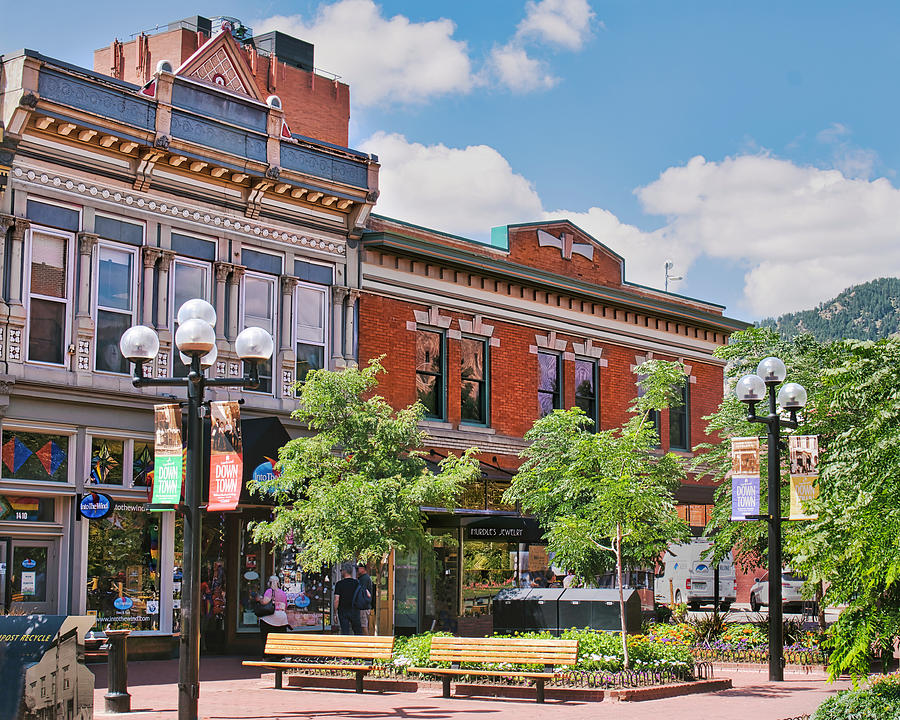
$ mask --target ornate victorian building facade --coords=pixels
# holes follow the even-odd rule
[[[214,34],[199,32],[183,54],[159,55],[138,85],[25,50],[0,56],[0,126],[3,134],[0,167],[0,264],[0,381],[2,385],[2,474],[0,496],[0,606],[12,602],[40,612],[95,613],[145,633],[167,635],[178,628],[180,524],[174,514],[146,512],[148,474],[152,467],[152,404],[166,400],[153,389],[134,389],[117,341],[127,327],[141,322],[157,329],[163,343],[151,370],[159,376],[186,372],[173,343],[175,311],[187,299],[200,296],[216,306],[218,358],[209,372],[214,376],[239,376],[243,372],[232,343],[244,326],[262,326],[275,337],[276,351],[257,392],[217,392],[217,399],[244,397],[246,472],[273,455],[288,435],[301,431],[291,423],[294,383],[311,368],[338,367],[355,359],[359,238],[377,193],[378,159],[334,143],[342,131],[325,132],[323,139],[291,134],[305,110],[265,91],[268,77],[280,77],[290,95],[293,71],[329,90],[335,103],[323,110],[326,92],[305,130],[343,125],[343,138],[349,121],[346,86],[255,52],[254,63],[227,23]],[[250,591],[273,571],[272,558],[250,542],[245,523],[254,516],[253,500],[246,495],[242,514],[209,517],[204,543],[211,620],[230,642],[256,630],[246,608]],[[76,500],[87,488],[109,493],[118,505],[110,519],[88,522],[77,517]],[[154,38],[164,50],[167,43],[180,28]]]

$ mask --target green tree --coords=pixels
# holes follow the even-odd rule
[[[574,570],[581,577],[591,577],[615,567],[622,625],[622,645],[625,667],[629,667],[624,608],[623,567],[644,565],[653,561],[673,540],[686,538],[688,528],[676,513],[673,493],[684,476],[680,460],[672,453],[661,454],[652,413],[670,406],[680,394],[686,380],[682,365],[650,359],[637,368],[639,392],[631,408],[631,417],[623,427],[594,433],[592,421],[578,408],[556,411],[536,421],[525,437],[530,445],[521,454],[526,459],[503,498],[508,502],[520,502],[523,510],[534,514],[547,530],[548,551],[554,553],[554,562]]]
[[[820,497],[806,506],[819,516],[816,520],[799,523],[789,542],[795,566],[807,574],[828,584],[827,596],[829,603],[847,606],[830,630],[830,670],[832,677],[848,672],[859,678],[868,674],[873,648],[880,647],[890,652],[894,640],[900,633],[900,465],[900,340],[896,336],[875,342],[845,341],[831,345],[826,361],[822,363],[813,412],[808,421],[807,430],[820,435]]]
[[[418,426],[424,415],[424,407],[418,403],[396,411],[381,397],[374,394],[382,367],[377,359],[364,368],[348,368],[337,372],[322,370],[310,371],[300,389],[299,406],[292,416],[306,424],[314,434],[292,440],[279,450],[280,477],[254,484],[252,490],[275,500],[274,519],[254,526],[254,539],[281,545],[290,533],[301,540],[301,561],[310,568],[331,565],[353,558],[365,563],[374,562],[377,569],[374,580],[378,588],[383,562],[391,551],[431,553],[434,536],[426,530],[422,507],[454,508],[463,486],[480,476],[476,447],[468,450],[460,457],[450,455],[440,464],[440,473],[430,471],[422,456],[426,435]]]

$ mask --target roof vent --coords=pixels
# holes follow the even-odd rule
[[[161,60],[157,63],[156,70],[157,73],[174,73],[173,67],[171,62],[167,60]]]
[[[282,103],[280,99],[277,95],[270,95],[266,100],[266,104],[270,107],[276,109],[282,109]]]

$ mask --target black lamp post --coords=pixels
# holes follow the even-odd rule
[[[768,455],[767,466],[768,473],[767,514],[747,517],[751,519],[765,519],[768,523],[768,578],[769,640],[769,681],[783,681],[783,642],[782,565],[780,452],[781,428],[795,429],[798,425],[797,412],[805,406],[807,398],[806,390],[799,384],[786,382],[776,394],[776,387],[786,379],[786,367],[779,358],[770,357],[759,362],[756,375],[746,375],[738,381],[735,391],[737,398],[748,405],[747,421],[767,424]],[[768,414],[756,415],[756,403],[768,398]],[[782,418],[777,406],[790,414],[789,420]]]
[[[213,307],[203,299],[188,300],[178,311],[175,342],[189,371],[186,377],[156,377],[144,375],[143,364],[154,361],[159,349],[159,340],[155,330],[146,326],[134,326],[125,331],[120,341],[120,349],[124,357],[133,364],[133,384],[137,387],[181,386],[187,388],[187,414],[185,504],[180,506],[184,517],[183,583],[181,617],[178,698],[178,720],[198,720],[200,640],[200,551],[202,518],[200,510],[203,467],[202,409],[206,387],[230,387],[255,388],[259,386],[258,363],[271,357],[274,347],[272,336],[262,328],[250,327],[241,332],[235,340],[235,352],[248,366],[247,376],[240,379],[219,378],[207,379],[204,373],[216,360],[215,329],[216,315]]]

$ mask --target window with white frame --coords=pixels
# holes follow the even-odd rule
[[[172,274],[169,310],[170,314],[170,326],[174,335],[176,328],[175,320],[179,308],[190,299],[199,298],[210,302],[211,274],[211,267],[209,263],[178,258],[172,263]],[[183,377],[187,376],[189,369],[180,359],[178,349],[173,347],[173,374],[177,377]]]
[[[73,293],[72,282],[73,274],[70,270],[73,264],[75,234],[34,227],[30,230],[28,286],[28,361],[64,365],[70,334],[70,306]]]
[[[297,287],[295,299],[296,361],[295,381],[303,382],[310,371],[326,368],[328,301],[327,287],[301,284]]]
[[[134,310],[136,303],[136,292],[135,273],[137,253],[136,249],[102,241],[98,248],[96,275],[96,338],[95,369],[100,372],[129,373],[129,364],[119,351],[119,341],[122,335],[134,322]]]
[[[243,282],[243,303],[242,329],[249,327],[258,327],[264,329],[275,339],[276,335],[276,299],[277,277],[247,271],[244,275]],[[272,376],[273,358],[258,363],[258,370],[260,383],[256,391],[269,394],[273,392]]]

